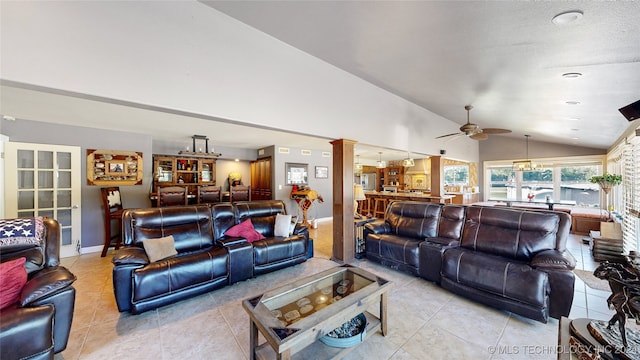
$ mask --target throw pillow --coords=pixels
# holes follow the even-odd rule
[[[248,219],[232,227],[225,232],[225,235],[235,237],[240,237],[245,238],[248,242],[252,242],[266,238],[260,233],[255,230],[251,221],[251,219]]]
[[[25,267],[26,258],[23,257],[5,262],[0,265],[0,290],[0,310],[19,301],[21,292],[27,281],[27,275]]]
[[[143,246],[148,257],[150,262],[155,262],[177,254],[175,247],[174,237],[171,235],[164,237],[160,238],[150,239],[143,240]]]
[[[292,216],[290,215],[277,214],[276,217],[274,229],[274,235],[277,237],[288,237],[290,234],[291,220]]]
[[[22,218],[4,219],[0,220],[0,245],[29,244],[39,245],[44,235],[44,226],[42,217],[33,217],[29,218]]]

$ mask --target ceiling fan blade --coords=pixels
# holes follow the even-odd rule
[[[510,130],[498,128],[485,128],[481,130],[483,131],[482,132],[486,134],[502,134],[511,133],[512,131]]]
[[[488,135],[483,132],[479,133],[477,133],[469,136],[469,138],[476,140],[484,140],[488,139]]]
[[[449,134],[436,137],[435,139],[443,138],[457,135],[460,135],[460,133],[451,133],[453,134]]]

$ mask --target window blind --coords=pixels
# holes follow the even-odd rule
[[[633,137],[624,145],[623,154],[623,194],[625,207],[623,221],[623,240],[624,252],[627,253],[632,250],[636,251],[640,251],[640,242],[638,238],[640,234],[640,139],[637,137]]]

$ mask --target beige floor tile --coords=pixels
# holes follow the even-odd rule
[[[66,351],[56,355],[56,360],[81,359],[211,359],[247,359],[249,349],[248,316],[241,305],[241,301],[299,277],[311,275],[337,265],[331,259],[332,221],[323,221],[317,229],[310,229],[310,235],[315,241],[315,257],[301,264],[251,279],[186,300],[138,315],[117,312],[111,280],[113,249],[103,259],[96,253],[65,259],[61,262],[78,277],[75,286],[77,290],[76,306],[70,340]],[[542,324],[487,307],[462,298],[418,277],[393,270],[366,260],[353,260],[352,264],[393,282],[393,286],[388,295],[389,332],[385,338],[380,333],[372,334],[363,345],[353,349],[346,359],[505,359],[540,359],[519,354],[490,354],[488,346],[502,345],[506,351],[525,344],[553,344],[557,335],[557,320]],[[577,281],[571,318],[590,317],[608,321],[613,312],[606,308],[607,292],[598,292],[585,287],[581,281]],[[572,237],[569,248],[579,262],[579,267],[596,268],[589,252],[578,237]],[[377,305],[368,310],[377,315]],[[260,343],[266,340],[260,335]]]

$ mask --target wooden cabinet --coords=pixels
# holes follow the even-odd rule
[[[396,161],[390,161],[388,166],[386,167],[385,172],[385,180],[384,185],[397,186],[399,190],[404,188],[404,168],[401,162],[399,163]]]
[[[271,177],[271,156],[266,158],[262,158],[255,161],[251,162],[251,200],[272,200]]]
[[[152,192],[157,192],[157,187],[172,186],[186,186],[188,190],[188,194],[194,196],[197,194],[197,187],[201,185],[216,185],[216,159],[212,158],[200,157],[157,155],[153,154],[154,168],[154,179]]]

